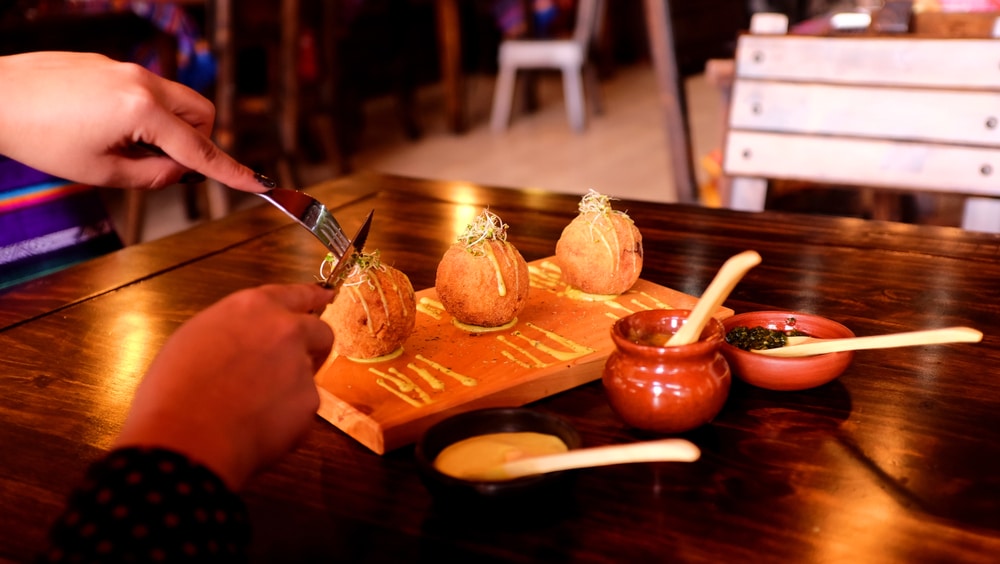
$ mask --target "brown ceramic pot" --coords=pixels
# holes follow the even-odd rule
[[[635,428],[662,433],[679,433],[696,428],[712,420],[721,410],[728,396],[731,383],[730,368],[719,350],[725,339],[723,325],[714,318],[709,320],[698,341],[688,345],[668,347],[637,343],[635,339],[642,341],[653,335],[672,335],[684,322],[689,310],[650,310],[635,313],[619,320],[612,327],[612,339],[616,348],[606,362],[602,379],[610,405],[621,419]]]

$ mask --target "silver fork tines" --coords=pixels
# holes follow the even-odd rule
[[[344,255],[350,245],[350,241],[335,218],[322,203],[306,193],[300,191],[282,188],[276,188],[267,192],[258,194],[308,230],[319,240],[339,259]]]

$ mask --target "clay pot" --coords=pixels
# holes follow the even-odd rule
[[[668,336],[677,331],[689,314],[689,310],[650,310],[635,313],[619,320],[612,327],[612,339],[616,348],[606,362],[602,378],[607,397],[614,411],[629,425],[639,429],[661,433],[681,433],[708,423],[720,412],[728,396],[731,383],[730,368],[719,350],[724,341],[724,326],[716,319],[710,319],[697,341],[688,345],[666,347],[635,342],[648,340],[655,335]]]

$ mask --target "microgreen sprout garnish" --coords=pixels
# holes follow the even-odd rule
[[[344,285],[351,286],[356,286],[369,281],[368,272],[374,269],[381,270],[385,269],[381,262],[379,249],[373,252],[355,252],[348,260],[347,268],[342,273],[341,278],[345,280],[356,279]],[[332,253],[328,253],[321,264],[320,269],[320,279],[327,285],[338,282],[330,279],[338,259]]]
[[[506,240],[508,225],[504,223],[497,214],[491,212],[487,209],[484,209],[481,214],[474,219],[473,223],[467,225],[465,232],[458,236],[457,241],[464,244],[469,252],[477,254],[476,247],[486,241],[492,240],[505,242]]]
[[[626,212],[613,209],[610,202],[617,199],[599,193],[591,188],[587,194],[582,197],[578,208],[581,215],[594,214],[595,218],[605,215],[615,214],[627,216]]]
[[[592,189],[590,189],[587,194],[583,196],[578,209],[581,214],[594,213],[605,214],[613,211],[610,203],[613,198],[599,193]]]
[[[582,197],[578,208],[581,215],[588,216],[591,234],[596,238],[595,229],[595,225],[601,218],[608,217],[612,214],[620,215],[630,220],[626,212],[612,209],[611,201],[615,199],[590,189],[587,194]]]

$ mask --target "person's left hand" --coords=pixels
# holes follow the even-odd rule
[[[312,284],[263,286],[234,293],[189,320],[167,342],[151,366],[136,393],[129,416],[116,444],[120,447],[133,446],[163,447],[180,452],[214,470],[234,491],[239,489],[249,476],[288,451],[305,432],[320,403],[313,376],[329,354],[334,339],[330,327],[315,314],[333,299],[333,292]]]

